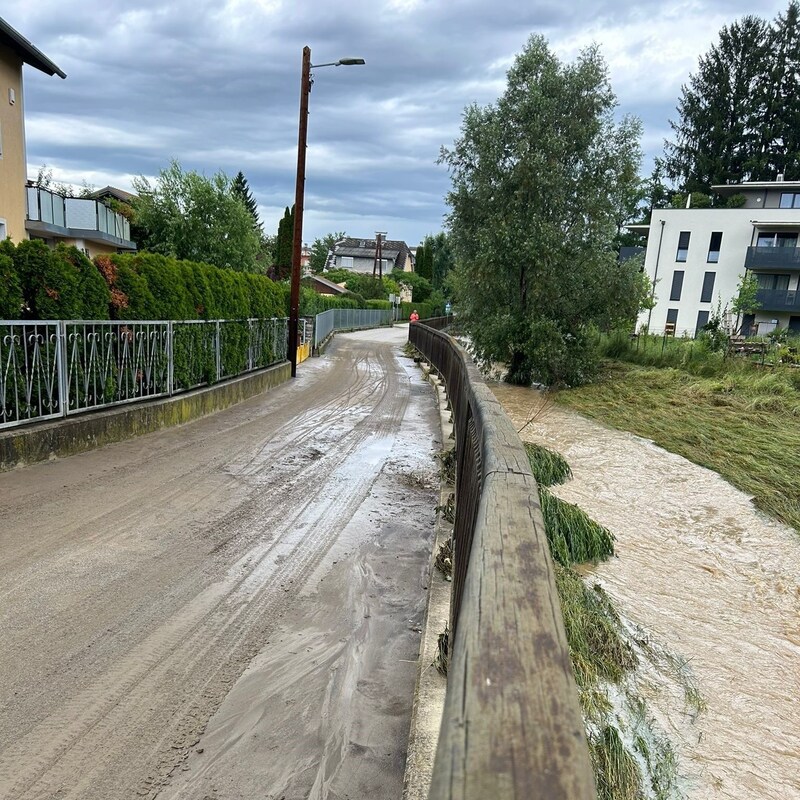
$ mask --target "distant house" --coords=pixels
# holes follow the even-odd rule
[[[26,182],[27,164],[24,118],[23,65],[27,64],[47,74],[66,78],[65,73],[4,20],[0,17],[0,240],[9,237],[16,242],[29,238],[44,239],[50,246],[60,241],[75,245],[91,256],[99,253],[134,249],[127,220],[95,199],[66,197]]]
[[[310,282],[311,287],[319,294],[329,296],[340,296],[348,293],[346,288],[327,279],[320,275],[312,274],[305,279]]]
[[[758,310],[739,321],[744,334],[766,334],[778,327],[800,332],[800,182],[786,181],[780,175],[777,180],[713,186],[712,190],[722,197],[739,196],[740,204],[732,208],[671,208],[653,210],[651,224],[628,226],[648,236],[644,270],[655,285],[655,306],[639,315],[639,327],[646,326],[651,332],[693,336],[707,323],[719,304],[723,309],[735,296],[741,275],[750,274],[757,280]],[[736,320],[722,320],[735,327]]]
[[[372,274],[375,266],[377,244],[376,239],[345,238],[335,243],[326,263],[326,269],[345,269],[361,273]],[[409,248],[404,241],[385,240],[381,242],[382,271],[385,275],[396,269],[408,272],[413,272],[413,258]]]

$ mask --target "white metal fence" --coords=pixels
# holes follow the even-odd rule
[[[370,328],[388,324],[392,321],[392,311],[388,309],[332,309],[316,315],[314,330],[314,350],[336,330],[350,330]]]
[[[0,320],[0,429],[106,407],[169,395],[210,384],[283,361],[287,358],[287,320],[283,318],[267,319],[158,321],[34,321]]]

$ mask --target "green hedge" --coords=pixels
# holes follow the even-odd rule
[[[285,317],[289,314],[289,282],[276,283],[262,274],[235,271],[148,252],[100,255],[92,262],[76,248],[60,245],[53,250],[39,240],[23,241],[16,245],[8,240],[0,243],[0,318],[55,319],[231,319]],[[334,297],[319,295],[308,286],[301,286],[300,313],[304,316],[312,316],[333,308],[388,308],[386,301],[365,301],[357,295]]]
[[[435,304],[426,302],[424,303],[410,303],[404,302],[400,304],[400,319],[409,320],[412,311],[416,310],[421,320],[444,315],[444,305],[441,303]]]
[[[61,244],[55,249],[48,248],[42,240],[25,240],[15,246],[9,239],[0,244],[0,279],[4,284],[0,292],[0,309],[3,317],[37,319],[104,319],[108,317],[110,294],[107,286],[89,259],[75,247]]]
[[[366,308],[372,309],[391,310],[392,304],[387,300],[367,300],[365,304]]]
[[[111,290],[111,317],[121,319],[239,319],[251,317],[285,317],[288,313],[288,288],[260,274],[234,271],[198,262],[183,261],[153,253],[119,254],[95,257],[95,264]]]

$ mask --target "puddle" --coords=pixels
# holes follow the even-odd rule
[[[687,796],[693,800],[784,800],[800,796],[800,534],[758,513],[745,495],[715,474],[630,433],[612,430],[556,406],[542,407],[539,394],[530,389],[491,383],[492,388],[524,438],[561,452],[573,470],[573,479],[552,492],[577,505],[615,534],[617,558],[583,571],[589,580],[602,584],[623,615],[686,660],[706,709],[692,715],[674,694],[654,687],[647,704],[676,746]]]

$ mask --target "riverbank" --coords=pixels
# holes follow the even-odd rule
[[[560,406],[542,407],[541,395],[532,390],[495,383],[492,388],[525,438],[559,451],[572,467],[573,479],[553,490],[559,497],[576,504],[615,535],[617,557],[588,569],[587,576],[606,591],[625,620],[646,638],[644,645],[680,656],[706,706],[701,714],[694,713],[686,696],[675,696],[679,684],[665,685],[655,674],[642,676],[648,686],[647,706],[676,746],[679,769],[691,800],[777,800],[800,795],[800,723],[794,710],[800,686],[796,667],[800,650],[800,542],[795,531],[758,513],[747,496],[714,473],[627,432],[611,430]]]

